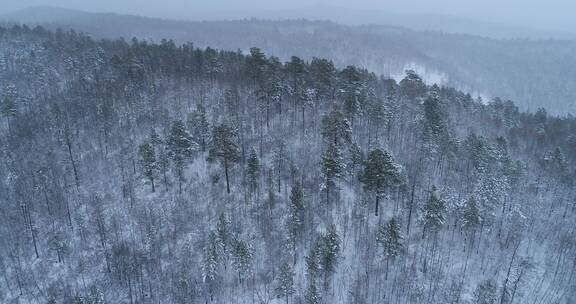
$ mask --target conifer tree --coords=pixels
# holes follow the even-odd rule
[[[390,260],[394,260],[398,255],[400,255],[403,249],[403,238],[400,227],[395,218],[396,217],[392,217],[385,225],[381,225],[378,230],[377,241],[381,245],[383,249],[383,253],[386,260],[386,274],[385,278],[387,279],[388,275],[388,271],[389,265]]]
[[[203,279],[205,282],[211,280],[215,280],[217,273],[218,256],[217,243],[217,236],[214,232],[210,232],[208,239],[204,248],[202,264],[203,275]]]
[[[208,144],[209,136],[209,124],[206,115],[206,111],[205,107],[201,104],[197,104],[196,110],[189,114],[187,122],[192,138],[195,142],[200,148],[203,153],[205,151]]]
[[[475,169],[475,173],[482,174],[486,173],[490,168],[490,154],[489,150],[488,145],[485,138],[480,136],[480,137],[473,133],[469,134],[464,142],[465,149],[468,154],[468,158],[471,163],[473,168]]]
[[[407,99],[411,101],[417,101],[421,99],[425,95],[426,91],[426,86],[421,77],[413,70],[406,70],[406,76],[399,83],[399,92],[402,97]]]
[[[319,304],[321,301],[321,296],[317,288],[317,279],[320,270],[318,262],[318,248],[319,247],[315,246],[310,249],[308,254],[305,259],[306,266],[306,270],[307,286],[305,294],[305,304]]]
[[[333,143],[329,143],[327,148],[321,156],[321,168],[324,179],[324,186],[326,190],[326,195],[327,205],[330,201],[330,189],[335,186],[334,179],[339,178],[344,169],[344,166],[342,154],[338,146]]]
[[[148,179],[151,184],[152,192],[155,192],[155,186],[154,182],[155,178],[158,168],[155,151],[153,146],[149,142],[145,142],[139,146],[139,152],[140,160],[139,160],[144,176]]]
[[[480,210],[482,220],[481,225],[490,225],[494,223],[497,209],[505,200],[508,195],[508,192],[510,187],[507,178],[499,172],[492,173],[487,173],[480,176],[480,179],[474,190],[473,194]]]
[[[182,193],[182,182],[184,182],[184,171],[186,163],[197,149],[197,145],[193,141],[190,135],[184,126],[183,121],[177,121],[173,123],[168,140],[167,147],[174,166],[179,183],[179,193]]]
[[[353,66],[348,66],[340,72],[340,93],[344,101],[344,109],[350,122],[353,122],[355,116],[359,111],[364,98],[363,97],[365,87],[362,81],[362,78],[359,71]]]
[[[424,102],[424,111],[423,132],[425,147],[427,152],[433,155],[443,155],[451,151],[452,147],[452,141],[445,115],[441,108],[438,94],[433,90],[429,97]]]
[[[294,277],[295,273],[294,272],[289,264],[285,262],[282,265],[279,270],[279,274],[276,285],[275,291],[277,297],[284,297],[287,304],[289,303],[289,297],[295,292],[294,283]]]
[[[374,193],[376,197],[375,208],[375,215],[378,216],[379,206],[379,199],[384,195],[385,191],[391,187],[398,185],[402,182],[400,169],[398,165],[394,163],[391,155],[386,151],[376,148],[369,153],[366,161],[364,170],[360,176],[360,181],[363,183],[366,190]]]
[[[276,180],[277,192],[280,193],[281,191],[281,181],[284,174],[284,170],[285,164],[288,160],[286,152],[286,145],[284,141],[280,139],[277,144],[273,151],[273,155],[272,155],[274,171],[276,171]]]
[[[358,169],[360,165],[364,162],[364,156],[362,151],[358,144],[354,143],[350,145],[349,152],[349,161],[347,166],[348,172],[351,176],[355,178],[358,173]]]
[[[237,236],[234,236],[231,240],[231,244],[232,264],[233,268],[238,272],[238,279],[241,284],[245,278],[249,277],[252,273],[253,251],[250,245],[246,242],[241,239]]]
[[[5,99],[0,105],[0,114],[4,117],[6,118],[9,130],[11,129],[11,119],[16,116],[17,112],[17,109],[15,104],[12,100],[8,99]]]
[[[480,224],[481,220],[480,211],[474,198],[475,197],[470,197],[466,202],[463,207],[462,214],[462,228],[469,232],[474,232]]]
[[[248,157],[246,171],[247,180],[248,184],[249,192],[252,193],[256,192],[258,189],[259,180],[260,176],[260,165],[258,157],[256,151],[252,148]]]
[[[231,242],[231,236],[230,225],[229,221],[224,213],[221,213],[216,228],[216,240],[218,255],[224,260],[228,259],[229,251],[229,245]]]
[[[212,300],[215,285],[218,274],[218,258],[217,235],[211,231],[205,244],[203,250],[202,262],[201,266],[202,270],[202,280],[207,286],[211,298]]]
[[[235,139],[236,135],[236,131],[231,127],[226,124],[220,124],[214,127],[212,135],[212,146],[209,152],[208,161],[219,161],[221,166],[223,167],[225,171],[226,185],[227,193],[230,194],[229,170],[234,164],[240,160],[240,151]]]
[[[310,73],[314,81],[317,101],[322,100],[333,98],[335,94],[336,69],[333,62],[329,60],[325,59],[314,58],[310,64]]]
[[[288,237],[288,241],[292,246],[292,250],[295,251],[295,247],[297,242],[300,238],[302,234],[303,230],[304,220],[304,212],[303,193],[302,188],[299,182],[296,182],[293,186],[291,191],[290,200],[288,219],[287,223]]]
[[[322,118],[322,134],[324,138],[328,144],[332,143],[334,145],[340,147],[346,143],[350,143],[352,138],[352,131],[351,126],[349,121],[339,109],[335,108],[330,112]]]
[[[319,265],[324,274],[324,280],[325,288],[328,288],[328,283],[331,276],[335,271],[340,253],[341,240],[338,234],[334,225],[330,225],[326,233],[321,236],[319,240],[318,251]]]
[[[436,187],[433,185],[429,198],[424,206],[422,211],[423,237],[426,231],[430,232],[431,234],[435,234],[441,229],[445,222],[445,211],[446,209],[445,202],[437,196],[436,191]]]

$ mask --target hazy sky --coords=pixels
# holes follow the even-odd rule
[[[37,5],[47,5],[101,12],[113,12],[142,15],[154,17],[181,18],[196,16],[203,11],[232,11],[271,10],[304,8],[316,4],[323,4],[349,8],[377,10],[406,13],[423,13],[444,14],[487,21],[527,26],[537,28],[559,29],[570,31],[576,31],[576,0],[570,0],[317,0],[206,0],[0,0],[0,13]]]

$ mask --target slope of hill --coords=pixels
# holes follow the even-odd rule
[[[59,27],[70,28],[101,38],[135,37],[157,41],[165,38],[174,40],[178,43],[192,42],[199,47],[209,46],[231,50],[239,49],[246,51],[255,45],[284,61],[294,54],[310,61],[314,57],[324,57],[332,59],[339,67],[354,65],[366,68],[378,74],[398,78],[408,68],[417,70],[427,82],[453,86],[477,95],[488,97],[497,96],[515,101],[522,109],[534,111],[540,107],[545,107],[549,112],[559,114],[576,113],[576,84],[573,80],[576,76],[576,41],[546,40],[497,40],[468,35],[446,34],[435,32],[419,32],[391,26],[343,26],[331,22],[298,20],[286,21],[268,21],[254,20],[198,22],[176,21],[110,14],[94,14],[54,9],[38,8],[14,14],[4,19],[40,23],[52,29]]]
[[[285,63],[254,48],[248,54],[182,45],[116,40],[97,41],[75,32],[55,32],[18,26],[0,29],[0,247],[0,303],[128,304],[278,303],[518,303],[569,304],[576,302],[576,118],[559,118],[541,110],[535,113],[521,112],[513,103],[497,99],[484,105],[463,92],[448,87],[428,86],[412,71],[398,83],[353,66],[338,70],[329,60],[315,59],[308,63],[296,57]]]

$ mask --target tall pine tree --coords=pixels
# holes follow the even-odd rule
[[[366,161],[364,170],[360,176],[360,181],[363,183],[366,190],[374,193],[376,198],[375,207],[375,215],[378,216],[379,206],[379,200],[385,193],[385,191],[391,187],[398,185],[402,182],[401,171],[399,166],[395,164],[391,155],[386,151],[376,148],[369,153]]]
[[[212,135],[212,146],[209,152],[209,161],[219,161],[225,172],[227,194],[230,193],[229,171],[232,166],[240,160],[240,151],[236,141],[236,132],[232,127],[222,123],[215,127],[214,127]]]

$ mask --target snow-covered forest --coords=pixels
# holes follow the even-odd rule
[[[88,34],[95,38],[116,39],[123,37],[129,41],[133,36],[143,40],[159,42],[163,39],[172,39],[177,44],[193,42],[196,47],[235,50],[239,49],[248,54],[250,47],[257,46],[269,56],[276,56],[282,61],[289,61],[292,55],[308,61],[315,57],[330,59],[338,69],[353,65],[400,81],[406,69],[416,70],[426,84],[438,83],[490,99],[496,96],[513,100],[520,110],[535,112],[539,107],[546,106],[547,111],[553,115],[576,112],[576,39],[558,40],[497,39],[471,35],[417,30],[380,24],[349,26],[328,21],[310,20],[258,20],[180,21],[101,13],[88,13],[79,11],[40,7],[20,11],[8,16],[0,16],[1,21],[40,25],[50,30],[71,29]]]
[[[254,47],[247,53],[206,48],[164,40],[158,43],[118,40],[96,40],[75,32],[49,31],[39,27],[0,27],[0,303],[111,303],[299,303],[457,303],[484,304],[525,303],[576,303],[576,119],[571,115],[555,116],[542,109],[530,113],[520,111],[511,100],[483,100],[452,88],[425,84],[417,73],[409,70],[401,81],[386,79],[353,65],[339,70],[330,60],[293,58],[284,63]]]

